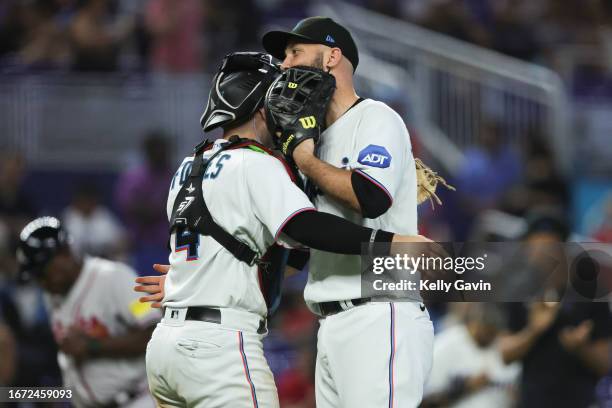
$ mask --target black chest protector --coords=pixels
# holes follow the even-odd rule
[[[210,236],[240,261],[250,266],[257,265],[260,288],[266,301],[269,316],[275,311],[280,301],[280,290],[289,250],[275,243],[270,246],[264,254],[260,254],[225,230],[214,221],[204,199],[202,188],[202,180],[207,168],[214,159],[224,151],[245,148],[272,155],[272,152],[262,145],[252,140],[233,137],[208,159],[204,159],[203,153],[212,147],[213,143],[208,141],[202,143],[195,148],[195,155],[190,174],[181,187],[174,202],[170,224],[170,234],[176,233],[175,250],[186,249],[189,261],[192,248],[196,253],[199,240],[199,236]],[[295,182],[295,177],[286,163],[280,159],[291,177]]]

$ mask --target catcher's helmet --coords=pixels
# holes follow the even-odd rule
[[[269,54],[253,52],[239,52],[226,55],[213,81],[206,108],[201,118],[200,122],[204,131],[208,132],[218,127],[237,126],[247,121],[262,105],[265,94],[269,86],[280,73],[280,62],[276,60]]]
[[[57,218],[46,216],[35,219],[25,226],[20,234],[19,241],[19,246],[17,252],[17,258],[20,268],[19,279],[23,281],[27,281],[33,278],[42,276],[44,268],[49,261],[60,251],[69,247],[69,238],[67,233]]]

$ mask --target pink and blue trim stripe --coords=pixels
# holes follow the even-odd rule
[[[395,309],[393,303],[389,303],[390,307],[390,347],[389,370],[389,408],[394,408],[394,385],[395,381],[394,374],[394,365],[396,345],[395,330]]]
[[[239,348],[241,355],[244,370],[247,381],[250,387],[252,399],[254,408],[258,408],[258,404],[256,392],[255,387],[253,383],[251,378],[247,360],[246,355],[244,351],[243,338],[243,334],[239,330],[238,334],[239,340]]]

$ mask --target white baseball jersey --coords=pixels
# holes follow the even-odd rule
[[[363,226],[408,235],[417,234],[416,171],[408,132],[402,118],[383,102],[366,99],[348,111],[322,133],[318,157],[322,160],[335,166],[354,170],[381,188],[392,199],[392,205],[384,214],[374,219],[366,219],[356,212],[343,206],[332,198],[325,195],[318,195],[313,202],[318,210],[336,215]],[[360,272],[360,257],[355,255],[340,255],[311,249],[309,278],[305,290],[305,298],[308,304],[327,301],[344,300],[361,297]]]
[[[426,388],[426,395],[435,393],[449,389],[457,379],[477,376],[484,373],[489,379],[491,383],[478,391],[467,395],[449,406],[457,408],[513,407],[515,402],[512,396],[520,370],[520,366],[517,362],[506,366],[495,343],[487,347],[479,347],[473,339],[464,325],[458,325],[442,331],[435,339],[433,357],[434,364]]]
[[[266,249],[278,239],[283,226],[294,216],[303,211],[314,210],[313,206],[305,194],[293,183],[281,162],[273,156],[245,148],[223,151],[210,163],[203,177],[202,186],[205,201],[215,222],[235,237],[260,254],[265,253]],[[260,288],[257,267],[248,265],[238,260],[210,236],[200,236],[197,245],[184,245],[173,232],[170,241],[172,251],[169,257],[171,268],[165,284],[165,306],[175,307],[202,306],[239,309],[265,316],[268,310]],[[193,159],[189,157],[184,159],[172,181],[167,204],[167,212],[170,219],[174,203],[182,184],[189,176]],[[217,152],[226,140],[218,139],[210,150],[204,153],[205,160]]]
[[[46,301],[51,319],[54,336],[59,343],[71,328],[75,328],[94,338],[101,339],[124,335],[134,328],[144,328],[152,325],[161,318],[159,311],[151,308],[150,304],[140,303],[138,299],[139,295],[133,291],[134,280],[136,276],[133,270],[124,264],[103,259],[90,257],[84,259],[83,267],[78,278],[66,296],[46,295]],[[62,373],[64,385],[73,390],[74,403],[78,406],[109,403],[121,392],[133,392],[147,386],[144,356],[136,358],[99,358],[87,360],[77,365],[72,357],[59,351],[58,360]]]

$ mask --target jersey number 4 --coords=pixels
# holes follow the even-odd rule
[[[187,261],[192,261],[197,260],[199,255],[198,253],[200,242],[200,234],[193,232],[191,232],[185,229],[180,229],[176,231],[175,240],[175,252],[187,251]],[[228,160],[231,156],[227,154],[223,154],[208,166],[203,176],[203,179],[216,179],[223,168],[223,161]],[[175,180],[179,177],[179,185],[183,185],[191,172],[193,161],[187,161],[177,172],[173,177],[171,188],[174,188]]]
[[[191,232],[187,230],[183,229],[179,229],[176,233],[175,248],[175,252],[186,251],[187,253],[187,261],[193,261],[198,259],[198,250],[200,242],[200,238],[199,234]]]

